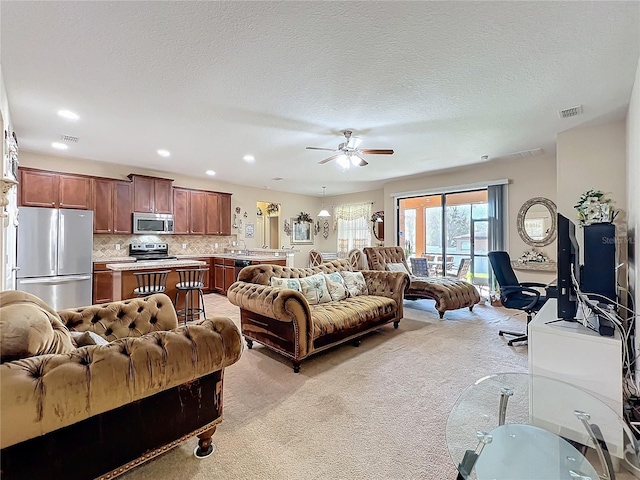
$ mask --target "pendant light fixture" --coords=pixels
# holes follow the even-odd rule
[[[319,212],[317,216],[320,217],[329,217],[331,216],[329,212],[325,209],[324,203],[324,199],[325,191],[326,186],[323,186],[322,201],[322,208],[320,212]]]

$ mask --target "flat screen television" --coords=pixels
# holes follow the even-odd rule
[[[576,286],[579,290],[581,274],[579,247],[575,234],[575,224],[558,212],[557,217],[557,271],[558,275],[557,282],[558,293],[557,308],[557,317],[569,321],[576,321],[576,317],[578,299],[576,291]]]

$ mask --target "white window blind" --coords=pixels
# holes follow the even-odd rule
[[[339,258],[346,258],[349,251],[354,248],[362,249],[367,246],[371,245],[371,232],[370,219],[372,214],[371,203],[352,204],[338,205],[334,207],[334,231],[337,231],[337,253]]]

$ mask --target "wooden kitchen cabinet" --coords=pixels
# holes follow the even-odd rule
[[[213,260],[214,269],[213,278],[213,290],[217,293],[224,294],[226,291],[224,287],[225,284],[224,277],[225,272],[224,267],[224,259],[215,257]]]
[[[173,191],[174,217],[174,234],[181,234],[204,235],[206,232],[206,199],[208,192],[199,190],[194,190],[175,187]]]
[[[91,178],[89,177],[38,170],[20,168],[19,205],[23,206],[57,208],[91,209]]]
[[[190,192],[189,209],[190,207],[189,215],[190,225],[189,234],[199,234],[204,235],[206,232],[206,199],[207,193],[204,191],[191,190]]]
[[[132,230],[131,182],[114,180],[103,178],[93,178],[93,189],[94,233],[101,234],[121,234],[126,233],[130,234]]]
[[[113,187],[113,181],[109,179],[101,179],[95,178],[93,186],[93,203],[94,207],[93,226],[93,232],[97,234],[109,234],[113,233],[113,200],[114,196]]]
[[[168,214],[173,213],[173,189],[172,184],[173,180],[146,176],[142,175],[130,174],[128,177],[133,181],[133,202],[134,212],[151,213],[161,213]]]
[[[107,303],[113,301],[113,283],[112,272],[106,268],[106,263],[94,263],[93,282],[93,304]]]
[[[61,174],[59,177],[59,208],[82,209],[91,210],[92,206],[91,197],[91,186],[92,182],[90,177],[86,177],[71,175],[65,175]]]
[[[174,219],[174,234],[189,234],[189,199],[190,197],[188,189],[178,188],[177,187],[173,189]]]
[[[125,181],[117,180],[113,182],[113,190],[114,194],[113,203],[113,232],[119,234],[132,234],[132,214],[133,210],[132,206],[133,194],[131,181]]]
[[[206,234],[221,235],[231,235],[231,194],[212,192],[207,192],[206,197],[206,226],[205,228]]]
[[[235,270],[235,259],[231,258],[224,258],[224,293],[225,295],[230,286],[236,281]]]

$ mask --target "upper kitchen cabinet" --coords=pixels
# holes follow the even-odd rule
[[[149,213],[160,213],[169,214],[173,213],[173,197],[172,186],[173,180],[146,176],[142,175],[131,174],[128,176],[133,182],[133,206],[134,212]]]
[[[87,210],[91,209],[92,191],[92,182],[90,177],[52,172],[39,170],[20,168],[19,206],[58,208],[83,209]]]
[[[175,187],[173,191],[174,221],[174,234],[199,234],[204,235],[206,232],[206,197],[209,192]]]
[[[187,189],[175,187],[173,190],[174,223],[174,234],[189,234],[189,190]]]
[[[132,231],[132,219],[131,215],[132,211],[132,186],[131,182],[101,178],[93,178],[94,233],[109,234],[130,234]]]
[[[206,234],[223,235],[231,235],[231,195],[225,193],[207,192],[206,197]]]

